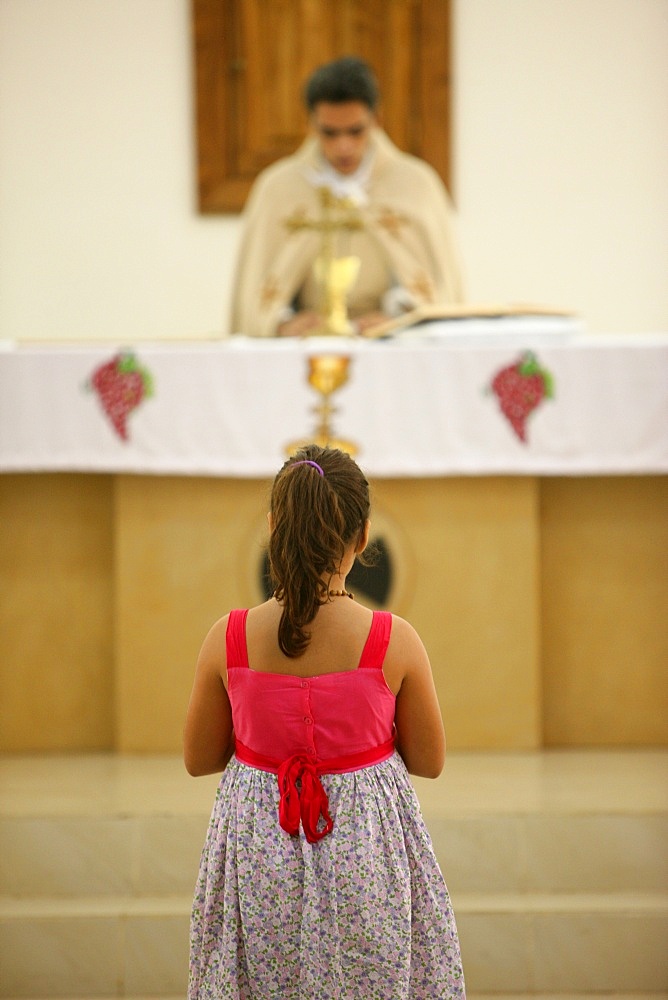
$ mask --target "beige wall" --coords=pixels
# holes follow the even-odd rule
[[[398,568],[390,606],[417,626],[430,653],[451,748],[530,748],[552,746],[667,744],[668,740],[668,516],[668,477],[558,479],[472,478],[382,481],[375,484],[375,521],[390,542]],[[268,484],[251,480],[69,475],[0,476],[0,751],[114,749],[129,751],[178,751],[196,654],[209,625],[231,607],[257,602]]]
[[[217,334],[224,328],[239,230],[237,217],[200,217],[196,211],[189,0],[2,0],[0,7],[0,143],[3,264],[0,274],[0,338],[92,339],[190,338]],[[665,280],[668,216],[668,0],[454,0],[454,191],[470,296],[482,301],[517,300],[541,301],[578,310],[593,332],[667,330],[668,284]]]
[[[457,0],[454,37],[455,69],[455,191],[471,298],[488,301],[527,300],[560,304],[581,313],[593,332],[666,330],[668,324],[668,100],[668,0]]]

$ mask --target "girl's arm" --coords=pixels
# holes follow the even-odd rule
[[[417,633],[409,623],[394,615],[391,640],[386,661],[386,674],[390,687],[397,688],[395,718],[397,737],[397,748],[411,774],[422,777],[435,778],[441,773],[444,763],[446,745],[444,727],[428,655]]]
[[[227,616],[215,624],[206,636],[198,657],[193,687],[188,707],[184,731],[184,760],[187,771],[194,777],[223,771],[234,751],[231,707],[223,679],[226,675],[226,648],[225,644]]]

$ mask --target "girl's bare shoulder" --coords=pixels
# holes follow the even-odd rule
[[[412,624],[405,619],[393,613],[392,616],[392,625],[390,641],[388,648],[388,656],[396,656],[413,655],[417,652],[424,652],[424,646],[420,637],[417,631]]]

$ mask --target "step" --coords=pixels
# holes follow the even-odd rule
[[[121,897],[106,896],[62,899],[46,898],[0,899],[0,951],[1,961],[0,996],[21,998],[90,997],[186,994],[188,962],[188,923],[192,899],[188,897]]]
[[[570,815],[442,816],[423,810],[448,885],[452,893],[477,891],[568,892],[647,891],[668,890],[668,815]],[[128,894],[171,895],[193,891],[209,814],[196,816],[10,817],[0,818],[0,884],[6,894],[67,896]]]
[[[493,894],[471,893],[453,897],[467,982],[471,990],[492,992],[497,991],[576,993],[632,990],[661,991],[668,983],[668,896],[663,893],[526,894],[518,893]]]
[[[170,896],[194,892],[199,861],[208,823],[208,816],[120,816],[80,816],[6,817],[0,820],[0,885],[5,894],[16,896],[92,897],[122,895]]]
[[[467,981],[470,991],[556,992],[564,994],[642,990],[659,993],[668,981],[668,898],[660,893],[561,894],[469,893],[454,898]],[[168,994],[186,990],[190,897],[102,897],[72,899],[0,898],[0,951],[3,971],[0,997],[102,997],[110,995]]]

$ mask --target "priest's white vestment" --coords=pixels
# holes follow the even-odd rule
[[[407,309],[426,303],[455,303],[463,300],[461,270],[454,232],[452,206],[444,185],[433,168],[420,159],[400,151],[380,128],[371,130],[366,173],[359,197],[354,199],[364,228],[337,233],[334,251],[336,256],[358,255],[361,264],[358,277],[348,296],[348,309],[351,319],[375,311],[387,311],[387,293],[398,289]],[[316,137],[311,137],[291,156],[277,161],[258,176],[243,212],[243,228],[233,292],[231,332],[270,338],[288,309],[319,309],[319,291],[311,268],[322,247],[319,233],[310,229],[289,230],[288,219],[297,216],[316,221],[321,215],[318,187],[322,182],[324,164]]]

